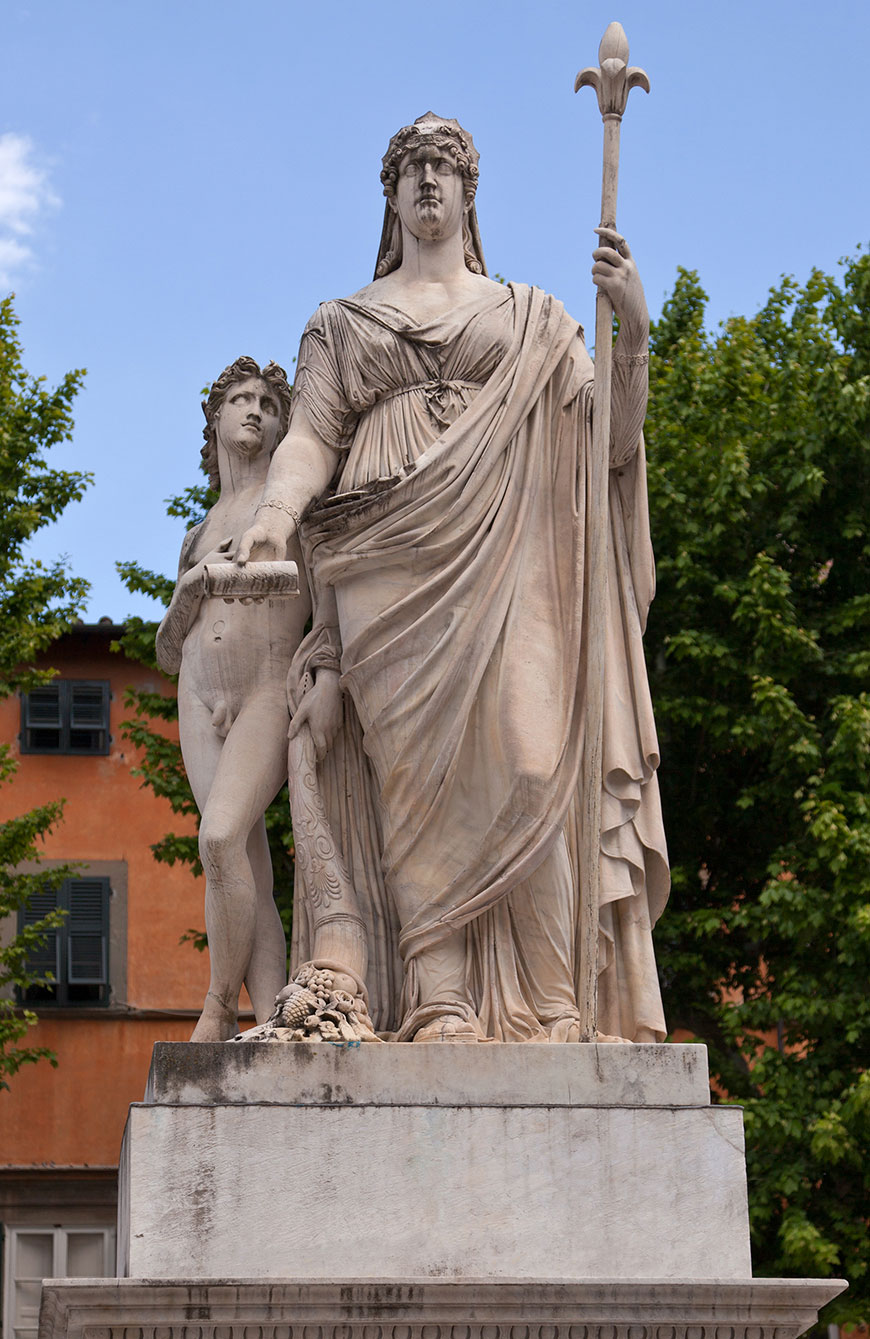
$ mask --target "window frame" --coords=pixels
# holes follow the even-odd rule
[[[21,754],[31,756],[108,756],[111,744],[110,722],[111,686],[108,680],[57,677],[49,682],[21,695],[21,720],[19,740]],[[75,692],[80,689],[98,689],[101,693],[99,726],[75,724]],[[48,725],[33,721],[30,714],[31,698],[34,693],[53,692],[57,692],[57,725]],[[74,731],[88,729],[98,732],[100,737],[97,747],[76,747],[73,743]],[[59,739],[57,747],[32,742],[33,731],[57,728]]]
[[[38,951],[43,961],[43,971],[51,971],[54,979],[49,981],[47,976],[38,977],[34,984],[42,983],[55,989],[54,998],[40,999],[28,997],[28,991],[17,989],[16,994],[19,1004],[32,1008],[49,1009],[108,1008],[111,1002],[110,961],[111,882],[109,877],[89,873],[65,879],[56,890],[46,889],[45,902],[53,895],[53,906],[31,904],[19,909],[17,921],[18,930],[40,919],[52,909],[65,910],[67,914],[61,926],[48,932],[45,946]],[[76,963],[73,939],[100,937],[99,955],[100,965],[98,972],[89,975],[80,969],[82,957]],[[73,885],[98,884],[99,916],[76,915],[72,900]],[[70,999],[70,987],[83,985],[99,986],[98,998]],[[53,955],[54,967],[49,966]]]
[[[67,1277],[69,1237],[86,1234],[91,1235],[102,1234],[104,1277],[113,1277],[115,1272],[116,1234],[115,1225],[102,1223],[61,1226],[31,1222],[16,1224],[4,1224],[3,1261],[2,1279],[3,1289],[2,1322],[4,1339],[15,1339],[16,1333],[37,1334],[38,1324],[38,1311],[33,1325],[14,1325],[14,1316],[17,1282],[42,1282],[30,1276],[22,1277],[17,1272],[20,1239],[23,1235],[52,1236],[52,1272],[42,1277]]]

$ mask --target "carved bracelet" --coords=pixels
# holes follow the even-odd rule
[[[614,352],[612,356],[614,362],[630,366],[642,366],[648,363],[649,359],[649,352],[634,354],[626,354]]]
[[[257,512],[263,509],[270,508],[281,510],[290,516],[296,524],[297,530],[300,524],[300,518],[298,512],[288,503],[278,498],[270,498],[260,503],[256,509]]]

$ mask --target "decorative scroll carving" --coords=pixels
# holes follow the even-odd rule
[[[308,730],[295,741],[291,741],[291,754],[294,765],[290,767],[291,805],[298,876],[311,912],[323,911],[330,903],[355,902],[355,897],[345,865],[330,828],[317,776],[317,762]]]

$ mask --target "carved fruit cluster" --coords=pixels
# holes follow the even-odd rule
[[[275,1011],[269,1020],[233,1038],[233,1042],[327,1042],[340,1045],[379,1041],[370,1018],[364,991],[355,995],[335,986],[336,973],[308,962],[299,969],[294,980],[280,992],[275,1003]]]
[[[312,964],[305,964],[297,974],[294,984],[306,988],[320,1000],[325,1001],[333,990],[334,984],[334,973],[326,969],[318,969]]]
[[[292,1031],[288,1040],[309,1040],[342,1041],[355,1040],[358,1034],[354,1028],[356,1000],[348,992],[335,989],[333,972],[307,966],[300,969],[294,984],[295,988],[279,1009],[280,1022]]]
[[[277,1042],[298,1041],[319,1041],[343,1044],[376,1039],[364,998],[335,987],[335,975],[331,970],[318,968],[310,963],[300,968],[295,979],[278,995],[275,1012],[268,1022],[240,1036],[234,1040]]]

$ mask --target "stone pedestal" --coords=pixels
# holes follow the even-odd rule
[[[705,1339],[790,1339],[812,1324],[819,1306],[846,1286],[832,1281],[751,1280],[741,1110],[710,1105],[705,1049],[691,1046],[162,1045],[156,1048],[145,1102],[132,1106],[123,1146],[119,1201],[119,1280],[46,1282],[39,1339],[92,1338],[193,1339]]]
[[[160,1045],[156,1048],[146,1104],[132,1106],[121,1159],[118,1273],[135,1278],[170,1278],[183,1260],[185,1277],[315,1278],[338,1246],[346,1278],[621,1279],[751,1277],[741,1110],[710,1105],[705,1048],[681,1046],[486,1046]]]

